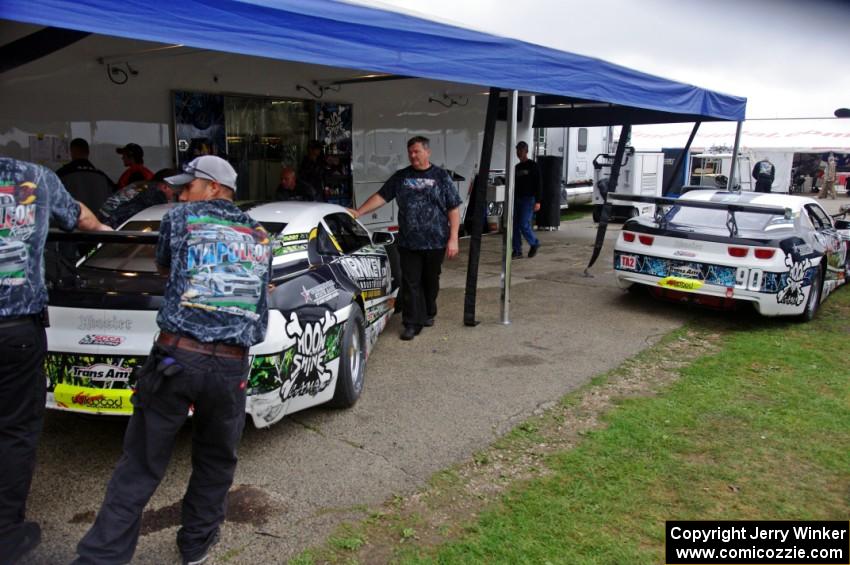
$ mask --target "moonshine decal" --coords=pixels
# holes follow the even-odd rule
[[[806,273],[812,266],[811,260],[807,258],[799,261],[795,261],[790,254],[786,254],[785,263],[789,268],[789,273],[784,285],[777,294],[777,303],[796,306],[800,306],[804,300],[803,286],[806,281]]]
[[[296,347],[292,362],[291,371],[283,382],[280,391],[281,399],[308,394],[314,396],[326,389],[332,380],[333,374],[325,365],[328,360],[327,342],[326,337],[337,322],[336,316],[327,311],[321,320],[301,323],[296,312],[292,312],[285,326],[285,331],[288,337],[296,339]]]

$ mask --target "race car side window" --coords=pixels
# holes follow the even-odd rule
[[[340,212],[325,216],[324,222],[338,243],[343,253],[352,253],[366,246],[371,244],[371,239],[367,231],[347,213]]]
[[[821,230],[834,227],[828,215],[818,206],[810,204],[805,207],[809,217],[816,230]]]

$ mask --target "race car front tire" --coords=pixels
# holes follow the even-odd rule
[[[329,404],[334,407],[345,408],[353,406],[357,401],[362,392],[365,378],[366,364],[365,334],[363,313],[357,304],[352,304],[351,313],[344,324],[340,354],[339,372],[334,395]]]

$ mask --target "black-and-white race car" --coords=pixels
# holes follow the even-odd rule
[[[792,195],[698,190],[689,192],[677,199],[632,197],[622,197],[656,204],[655,215],[632,218],[623,225],[614,250],[614,268],[617,281],[622,288],[645,284],[656,295],[677,300],[689,300],[715,307],[729,307],[741,302],[750,303],[764,316],[793,315],[810,321],[826,296],[850,279],[850,221],[833,219],[814,199]]]
[[[250,349],[252,367],[248,383],[247,411],[257,427],[267,427],[290,413],[328,402],[343,407],[354,405],[363,390],[367,357],[394,310],[399,281],[391,260],[393,235],[385,232],[370,233],[343,208],[332,204],[280,202],[243,206],[249,215],[264,225],[272,239],[272,267],[268,327],[265,340]],[[133,368],[142,365],[158,330],[155,320],[166,279],[157,273],[154,261],[156,234],[161,218],[170,205],[157,205],[132,217],[116,234],[92,234],[90,240],[102,243],[77,264],[76,273],[53,284],[50,294],[47,360],[48,408],[90,413],[128,415],[132,413]],[[229,299],[266,290],[240,272],[213,271],[197,273],[198,290]],[[53,240],[86,238],[86,234],[50,235]]]

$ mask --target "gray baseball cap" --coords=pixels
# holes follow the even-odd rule
[[[233,167],[225,160],[219,157],[210,155],[205,155],[196,158],[183,167],[184,173],[163,179],[167,184],[179,186],[187,184],[196,178],[204,179],[214,181],[235,191],[236,187],[237,174]]]

